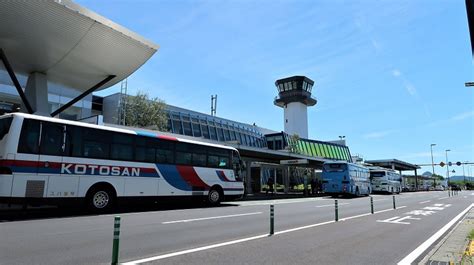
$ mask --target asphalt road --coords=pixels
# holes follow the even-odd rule
[[[221,207],[207,208],[170,209],[154,211],[121,213],[120,262],[143,262],[147,264],[327,264],[396,264],[461,212],[474,202],[473,191],[465,191],[452,198],[445,192],[404,193],[396,196],[397,210],[392,210],[392,195],[373,195],[376,214],[370,216],[370,201],[368,197],[349,199],[339,199],[339,222],[334,222],[334,198],[312,198],[265,201],[249,201],[226,203]],[[71,217],[43,216],[39,219],[1,222],[0,227],[0,264],[110,264],[112,249],[113,221],[114,215],[84,215]],[[269,204],[275,204],[275,235],[269,237]],[[180,251],[189,253],[180,255]],[[239,243],[234,240],[244,241]]]

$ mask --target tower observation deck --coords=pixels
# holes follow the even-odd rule
[[[307,106],[314,106],[317,102],[317,100],[311,96],[312,89],[314,84],[314,81],[304,76],[293,76],[277,80],[275,84],[279,92],[279,96],[275,98],[274,103],[275,105],[284,109],[284,124],[285,132],[291,135],[296,134],[300,137],[304,138],[308,138],[308,129]]]

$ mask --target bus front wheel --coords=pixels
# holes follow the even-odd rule
[[[91,188],[88,192],[86,199],[88,208],[97,211],[105,211],[110,210],[113,206],[115,202],[116,198],[114,190],[112,188],[105,185],[99,185]]]

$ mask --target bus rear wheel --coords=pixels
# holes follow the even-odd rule
[[[86,198],[86,201],[88,208],[94,211],[107,211],[113,208],[116,198],[115,194],[112,188],[104,185],[100,185],[90,189]]]
[[[213,187],[208,191],[207,202],[210,204],[208,205],[214,206],[219,205],[222,200],[223,196],[223,195],[219,187]]]

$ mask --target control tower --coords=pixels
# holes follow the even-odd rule
[[[286,78],[277,80],[275,84],[279,92],[279,96],[274,99],[274,105],[284,108],[284,131],[291,135],[296,134],[302,138],[308,138],[308,129],[307,106],[314,106],[317,102],[316,98],[311,97],[311,93],[314,81],[304,76],[293,76]]]

